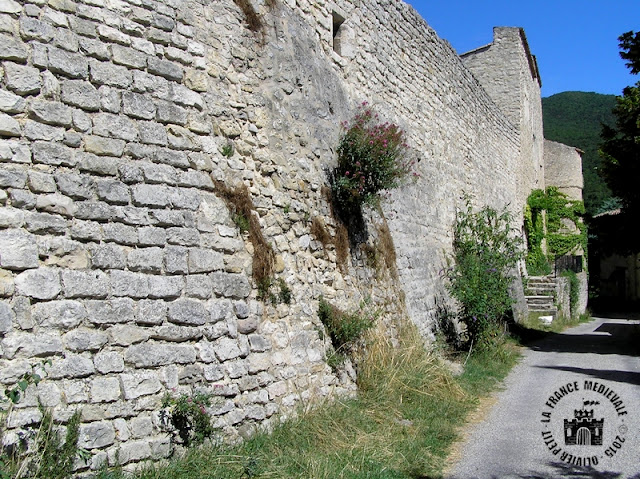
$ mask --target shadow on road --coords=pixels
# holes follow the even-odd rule
[[[510,479],[555,479],[572,478],[595,479],[620,479],[623,477],[622,473],[607,471],[600,471],[593,468],[580,467],[558,462],[551,462],[546,464],[555,471],[543,474],[535,472],[522,474],[517,476],[510,475],[506,476]],[[628,478],[625,479],[640,479],[640,473]],[[505,476],[491,476],[491,479],[505,479]],[[456,479],[456,477],[450,477],[447,479]]]
[[[511,329],[512,333],[519,337],[522,343],[534,351],[553,352],[611,354],[634,356],[640,356],[640,325],[636,322],[626,322],[623,318],[614,323],[606,323],[601,325],[588,334],[572,334],[548,332],[527,329],[515,324]]]
[[[558,370],[572,372],[589,376],[598,379],[640,386],[640,373],[636,372],[609,370],[590,369],[565,366],[536,366],[537,368]]]

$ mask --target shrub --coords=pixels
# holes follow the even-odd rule
[[[464,209],[458,212],[454,228],[453,255],[454,264],[445,271],[448,291],[460,302],[463,322],[467,325],[469,339],[477,344],[488,341],[501,324],[505,320],[513,302],[509,295],[509,286],[513,280],[512,272],[521,256],[521,240],[515,235],[511,225],[511,216],[505,209],[500,213],[490,207],[485,207],[475,214],[472,210],[469,198],[466,198]]]
[[[328,358],[328,362],[333,369],[344,361],[346,354],[363,335],[369,329],[375,324],[375,315],[368,314],[362,310],[356,313],[347,313],[332,305],[321,297],[319,302],[318,315],[321,322],[325,325],[335,351]]]
[[[570,290],[569,294],[570,300],[570,311],[569,316],[573,318],[573,317],[577,316],[576,314],[580,291],[580,282],[576,273],[570,270],[566,270],[560,275],[569,279],[569,284]]]
[[[191,396],[183,394],[175,398],[167,394],[163,399],[162,406],[164,409],[161,413],[161,417],[166,426],[170,423],[184,446],[189,446],[193,444],[201,444],[204,440],[212,435],[214,431],[210,418],[206,408],[211,406],[211,395],[199,392]]]
[[[412,174],[412,169],[415,162],[408,159],[407,151],[408,147],[404,139],[404,132],[394,123],[378,123],[378,115],[364,102],[354,118],[351,122],[343,122],[344,133],[338,147],[338,165],[332,176],[332,187],[334,200],[342,207],[346,207],[375,202],[380,191],[399,187],[405,179]]]

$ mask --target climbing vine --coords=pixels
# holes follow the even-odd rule
[[[581,248],[586,254],[587,248],[587,230],[582,218],[585,212],[583,201],[570,199],[555,187],[550,187],[545,190],[534,190],[528,198],[525,210],[525,231],[528,242],[528,251],[526,261],[529,272],[535,274],[545,274],[551,271],[545,271],[548,267],[548,260],[571,253]],[[574,233],[568,232],[562,220],[569,220],[577,227],[578,231]],[[545,238],[547,243],[547,257],[542,250],[542,243]]]

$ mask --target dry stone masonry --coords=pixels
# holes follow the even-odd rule
[[[292,413],[298,405],[355,391],[350,370],[336,374],[326,365],[327,337],[316,314],[319,297],[354,312],[363,301],[378,311],[391,334],[395,319],[408,316],[428,338],[439,306],[449,304],[439,274],[451,249],[452,223],[464,192],[474,195],[477,205],[510,206],[519,220],[528,191],[552,180],[544,175],[539,76],[530,75],[532,58],[520,29],[499,29],[490,59],[508,63],[521,74],[497,92],[482,88],[488,78],[468,67],[410,6],[398,1],[280,0],[271,8],[261,0],[251,1],[264,25],[257,33],[247,28],[243,14],[232,0],[0,0],[0,384],[9,388],[34,367],[46,369],[46,379],[28,389],[9,417],[5,440],[15,440],[19,431],[40,420],[38,402],[53,409],[55,419],[63,423],[78,409],[82,414],[80,446],[91,452],[91,460],[76,465],[80,473],[119,463],[131,468],[142,460],[168,458],[173,446],[159,419],[163,395],[205,391],[217,398],[211,412],[217,429],[226,438],[243,437]],[[334,164],[341,125],[362,101],[370,101],[383,118],[405,128],[419,166],[420,180],[390,194],[379,211],[367,211],[368,244],[375,246],[387,227],[395,244],[398,268],[374,268],[358,248],[352,249],[344,268],[334,241],[339,231],[326,196],[326,170]],[[256,250],[215,187],[217,180],[231,188],[246,184],[264,235],[275,252],[274,274],[292,290],[291,304],[264,301],[251,273]],[[315,219],[325,226],[333,242],[322,242],[310,231]]]

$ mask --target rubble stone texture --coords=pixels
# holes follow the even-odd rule
[[[65,421],[78,408],[82,413],[80,446],[90,451],[93,459],[76,465],[80,473],[98,469],[105,463],[133,468],[138,461],[168,457],[173,447],[158,418],[163,395],[204,391],[215,395],[211,411],[216,427],[229,439],[244,437],[261,424],[267,426],[290,414],[299,403],[354,393],[354,377],[335,374],[325,362],[328,340],[316,313],[320,295],[345,310],[355,311],[365,297],[392,334],[395,320],[407,316],[428,337],[439,307],[448,304],[439,273],[451,249],[452,225],[463,193],[472,194],[477,205],[509,206],[520,220],[525,193],[544,182],[539,79],[531,68],[532,58],[520,29],[498,30],[490,60],[520,73],[497,90],[483,89],[487,79],[476,71],[481,59],[468,69],[453,50],[404,2],[279,0],[273,10],[261,0],[251,1],[265,24],[260,32],[251,32],[234,1],[199,2],[190,0],[80,0],[0,1],[0,384],[11,388],[24,373],[50,359],[45,380],[27,390],[24,404],[7,423],[14,430],[38,420],[37,397],[54,408],[55,418]],[[341,122],[350,119],[362,101],[371,102],[384,120],[398,123],[405,131],[421,178],[390,194],[379,211],[366,211],[369,245],[375,245],[380,227],[386,222],[395,243],[398,273],[369,265],[359,250],[351,251],[345,268],[338,265],[335,245],[320,243],[311,233],[312,218],[320,218],[334,239],[337,226],[324,192],[327,169],[335,165]],[[233,214],[214,187],[214,181],[247,185],[263,234],[276,255],[276,275],[291,289],[291,304],[264,302],[251,275],[255,247],[233,222]],[[334,32],[334,14],[346,21]],[[231,156],[221,154],[230,141],[234,145]]]

